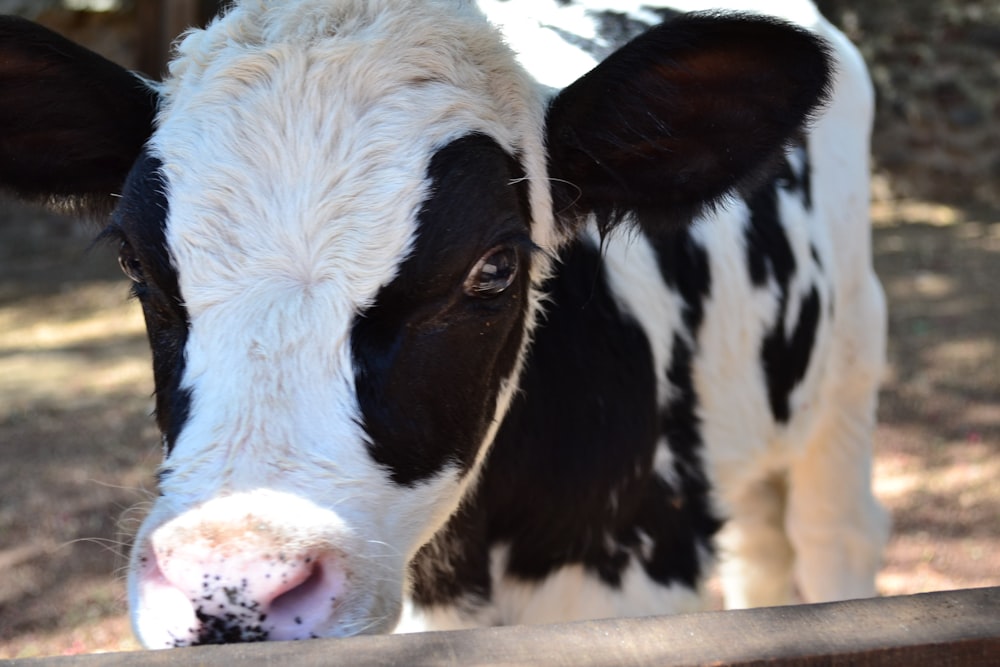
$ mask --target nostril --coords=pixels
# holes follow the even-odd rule
[[[309,601],[309,598],[316,594],[322,585],[323,573],[323,565],[317,561],[312,561],[311,570],[307,577],[301,582],[274,598],[270,604],[270,611],[275,614],[280,614],[293,611]]]
[[[178,548],[150,549],[146,557],[137,560],[138,590],[144,617],[138,626],[162,626],[154,645],[182,645],[244,641],[304,639],[321,635],[334,619],[337,600],[343,596],[346,580],[338,555],[327,551],[268,553],[257,549],[210,548],[190,543]],[[152,635],[141,627],[144,637]]]
[[[297,590],[315,576],[319,561],[313,554],[307,554],[293,557],[282,553],[276,558],[272,556],[264,556],[263,560],[256,559],[251,555],[240,563],[238,570],[243,573],[244,581],[249,581],[254,599],[263,606],[270,609],[276,600]]]
[[[272,600],[268,606],[268,624],[271,628],[271,639],[298,639],[316,636],[316,632],[333,616],[336,603],[344,591],[345,579],[343,571],[339,568],[333,556],[311,559],[309,575],[297,585],[288,589]]]
[[[133,546],[129,571],[129,601],[134,629],[141,642],[150,647],[305,638],[348,634],[368,605],[367,587],[348,588],[348,578],[354,579],[356,543],[339,516],[293,494],[262,489],[206,499],[171,517],[180,499],[155,508]]]

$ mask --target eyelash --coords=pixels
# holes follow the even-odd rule
[[[516,247],[507,244],[496,246],[490,250],[479,259],[466,279],[464,290],[468,296],[483,299],[489,299],[498,297],[506,291],[516,279],[519,268],[519,257]]]

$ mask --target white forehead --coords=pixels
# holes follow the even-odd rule
[[[240,4],[205,30],[193,32],[184,39],[163,88],[164,99],[151,147],[163,164],[169,203],[167,241],[180,275],[181,291],[191,315],[253,289],[264,278],[273,283],[286,279],[290,287],[340,283],[340,293],[353,295],[355,303],[340,306],[359,310],[388,280],[414,240],[415,217],[426,194],[426,167],[435,149],[469,132],[483,132],[523,159],[532,182],[544,182],[544,158],[541,146],[543,103],[541,94],[473,4],[451,0],[345,0],[286,3],[257,1]],[[532,197],[537,211],[546,211],[546,189],[535,186]]]

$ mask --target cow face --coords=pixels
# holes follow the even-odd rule
[[[167,446],[158,502],[136,541],[130,587],[138,634],[150,645],[262,638],[291,638],[389,630],[397,617],[407,562],[453,512],[484,454],[510,397],[532,315],[531,272],[539,271],[527,168],[518,155],[540,155],[536,94],[495,40],[484,53],[474,42],[490,31],[466,12],[435,26],[413,17],[369,15],[370,7],[358,7],[360,14],[286,44],[251,33],[281,13],[237,9],[205,33],[188,38],[166,86],[158,126],[127,182],[112,226],[145,312],[155,358],[158,416]],[[460,43],[466,62],[436,53],[447,32]],[[232,44],[222,32],[240,31],[248,43]],[[482,63],[495,63],[492,77],[481,77]]]
[[[241,235],[220,219],[223,246],[204,247],[205,236],[187,234],[164,198],[165,221],[130,211],[129,202],[154,200],[165,187],[160,160],[142,160],[128,182],[114,230],[122,239],[122,257],[144,309],[157,371],[157,411],[168,449],[160,481],[163,498],[141,532],[133,579],[135,607],[159,621],[163,606],[184,585],[185,601],[204,598],[204,575],[222,570],[246,580],[251,567],[232,568],[232,554],[216,564],[203,560],[227,548],[208,535],[246,521],[271,525],[275,536],[256,548],[253,561],[286,551],[288,559],[311,558],[343,580],[323,601],[328,604],[348,586],[372,592],[386,579],[398,591],[408,558],[450,514],[483,453],[511,391],[528,324],[533,254],[525,189],[518,186],[518,163],[487,136],[471,133],[434,152],[415,197],[400,218],[372,217],[370,227],[307,242]],[[375,605],[398,596],[383,595],[365,603],[361,623],[391,623],[396,610]],[[366,208],[386,205],[379,199],[354,202],[323,214],[364,221]],[[408,233],[396,248],[387,245],[393,222]],[[265,611],[275,625],[261,632],[282,637],[278,611]],[[250,590],[245,598],[260,603],[269,593]],[[224,577],[212,590],[224,591],[237,583]],[[205,543],[192,555],[192,529]],[[285,219],[303,219],[311,211],[289,211]],[[191,625],[190,611],[170,615]],[[248,540],[248,534],[230,535],[224,542]],[[300,534],[292,538],[285,528],[291,523]],[[192,611],[203,614],[206,604],[198,602]],[[304,636],[288,622],[291,637]],[[170,628],[170,642],[184,629]],[[178,501],[186,511],[174,519]]]
[[[135,630],[148,647],[390,631],[399,615],[410,560],[454,512],[479,470],[516,387],[554,251],[593,217],[606,229],[627,219],[653,230],[683,223],[728,192],[752,181],[759,167],[777,155],[822,94],[828,76],[822,50],[812,38],[781,24],[752,18],[695,17],[647,33],[551,100],[530,81],[479,11],[464,1],[383,2],[238,3],[225,17],[184,39],[167,81],[154,89],[50,33],[17,20],[1,23],[3,116],[13,118],[3,157],[35,175],[3,178],[25,196],[58,195],[101,207],[108,192],[122,192],[106,234],[121,246],[121,262],[145,313],[154,364],[158,420],[165,444],[159,496],[136,539],[128,582]],[[42,145],[12,91],[31,86],[43,112],[30,122],[60,126],[62,144]]]

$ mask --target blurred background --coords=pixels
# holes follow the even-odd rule
[[[871,69],[879,104],[873,143],[873,207],[875,263],[890,300],[890,362],[881,399],[875,476],[877,494],[894,512],[895,530],[877,586],[886,595],[1000,584],[1000,3],[992,0],[821,0],[816,4],[860,47]],[[153,473],[160,457],[157,433],[150,417],[152,383],[143,324],[110,248],[92,247],[93,226],[0,198],[0,658],[136,649],[127,624],[122,573],[128,542],[154,489]],[[124,65],[156,78],[163,72],[171,40],[187,26],[207,21],[222,2],[209,0],[0,0],[0,13],[16,13],[34,19]]]
[[[175,37],[188,27],[202,25],[212,18],[226,2],[220,0],[0,0],[0,14],[17,14],[34,20],[89,47],[116,62],[153,78],[159,78],[165,70],[165,64],[171,43]]]

